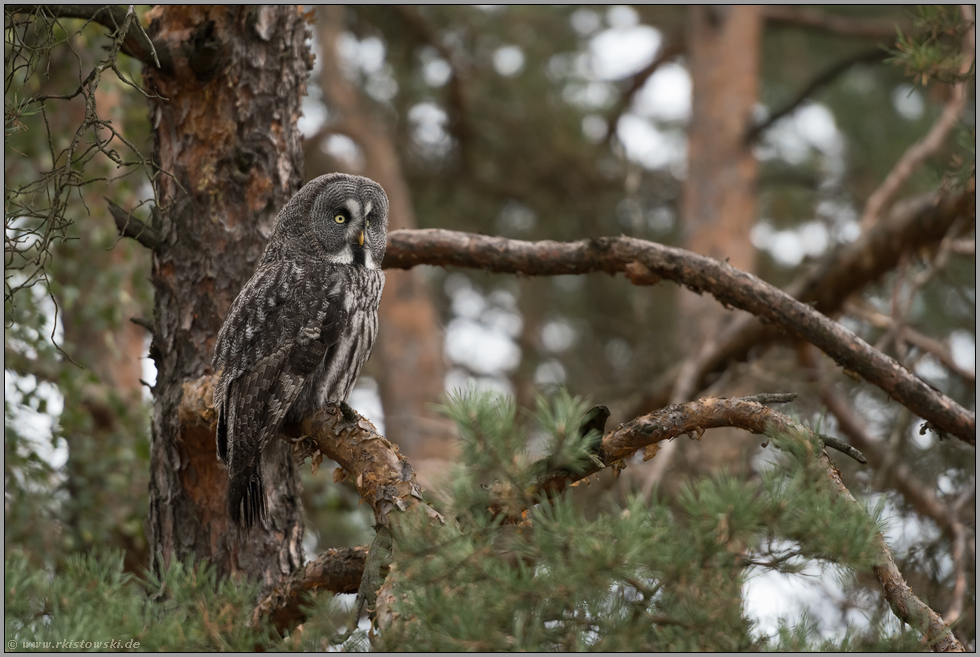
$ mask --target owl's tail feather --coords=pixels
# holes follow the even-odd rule
[[[266,518],[266,504],[260,466],[257,462],[251,472],[242,473],[237,476],[233,476],[229,482],[228,501],[229,514],[232,519],[246,535],[250,532],[254,524],[260,522]]]

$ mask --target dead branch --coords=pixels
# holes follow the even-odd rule
[[[976,381],[975,371],[968,370],[958,365],[952,355],[952,351],[948,344],[941,340],[926,335],[909,326],[902,326],[900,338],[934,357],[948,369],[957,375],[970,385],[974,385]],[[896,325],[892,317],[879,312],[866,304],[848,301],[843,308],[845,313],[869,323],[877,328],[888,330],[893,330]]]
[[[422,501],[422,490],[416,480],[414,471],[406,459],[399,454],[399,449],[378,432],[372,423],[350,409],[328,407],[306,418],[298,427],[299,435],[295,435],[296,427],[285,427],[285,433],[296,443],[296,451],[303,457],[310,456],[316,463],[324,456],[338,463],[343,471],[337,473],[338,481],[349,478],[354,482],[361,498],[371,506],[374,512],[376,525],[392,528],[392,512],[397,511],[406,512],[418,506],[435,521],[444,522],[441,515]]]
[[[121,5],[6,5],[4,11],[12,13],[34,13],[43,6],[45,12],[55,17],[79,19],[93,22],[104,27],[113,33],[119,31],[126,21],[128,9]],[[124,36],[120,52],[136,59],[145,65],[168,71],[172,68],[171,58],[168,48],[162,43],[152,41],[140,25],[139,20],[134,20],[130,25]]]
[[[346,408],[327,408],[291,427],[284,437],[295,445],[299,455],[311,456],[315,465],[325,455],[341,464],[344,475],[354,479],[361,497],[373,507],[378,525],[392,527],[392,511],[422,510],[432,522],[444,524],[444,518],[421,501],[421,493],[411,466],[367,420]],[[603,436],[598,454],[603,464],[593,463],[588,471],[573,475],[563,472],[544,481],[537,490],[551,496],[611,464],[627,459],[638,450],[684,434],[700,437],[707,428],[734,427],[765,435],[781,434],[805,440],[816,439],[807,429],[756,401],[709,398],[681,405],[674,405],[620,426]],[[306,591],[352,587],[353,580],[363,568],[364,547],[345,553],[327,553],[304,568],[284,585],[259,602],[253,614],[253,622],[267,613],[283,627],[302,619],[300,604]],[[905,584],[880,534],[876,538],[879,562],[873,567],[894,611],[904,621],[922,632],[935,648],[963,650],[940,616],[919,600]],[[215,431],[211,376],[185,384],[179,415],[181,423],[195,428]],[[838,493],[856,504],[825,453],[820,453]],[[390,623],[392,589],[384,586],[378,596],[378,613]]]
[[[416,481],[413,468],[398,452],[398,448],[381,435],[370,422],[347,407],[328,407],[306,418],[301,423],[284,426],[281,437],[294,445],[294,453],[304,459],[310,456],[315,472],[324,457],[334,460],[342,467],[335,473],[335,482],[349,477],[356,485],[360,498],[372,506],[377,527],[397,528],[396,512],[422,512],[433,522],[444,524],[442,516],[422,501],[422,490]],[[260,601],[253,613],[253,620],[268,613],[278,626],[285,627],[302,618],[300,607],[304,602],[305,593],[321,589],[346,592],[352,585],[356,592],[367,558],[367,548],[355,548],[351,553],[328,552],[304,567]],[[184,384],[178,413],[182,435],[200,431],[215,436],[217,418],[213,406],[213,383],[211,375]]]
[[[154,250],[163,244],[163,238],[157,230],[134,216],[106,197],[110,212],[117,227],[119,234],[126,237],[130,237],[149,249]]]
[[[821,88],[825,86],[857,64],[864,63],[879,63],[885,58],[886,54],[882,49],[875,49],[846,58],[817,75],[791,100],[764,120],[749,129],[746,136],[746,143],[753,143],[766,130],[782,118],[792,112]]]
[[[624,90],[607,118],[608,129],[602,144],[608,144],[615,133],[617,124],[622,116],[630,107],[635,96],[643,87],[652,75],[664,64],[678,57],[686,52],[686,43],[680,36],[676,35],[665,39],[662,49],[652,61],[630,78],[628,86]]]
[[[896,37],[896,26],[906,31],[909,27],[903,22],[886,19],[850,17],[827,13],[821,10],[796,6],[770,5],[763,8],[763,15],[767,22],[776,26],[797,27],[822,31],[840,36],[873,39],[887,39]]]
[[[253,611],[251,622],[254,627],[264,616],[268,616],[278,631],[283,632],[293,627],[305,619],[305,614],[302,610],[302,605],[307,604],[307,595],[321,590],[336,593],[356,593],[361,580],[368,552],[367,545],[350,548],[337,548],[328,550],[296,571],[289,579],[261,600]]]
[[[593,463],[581,474],[560,473],[548,479],[537,487],[537,493],[554,496],[581,479],[596,473],[608,464],[615,464],[629,458],[642,448],[651,456],[656,453],[657,443],[683,435],[700,440],[706,429],[722,427],[733,427],[764,435],[781,435],[812,443],[819,438],[806,428],[783,415],[755,401],[736,399],[705,398],[695,402],[673,405],[621,425],[603,437],[598,455],[603,464]],[[900,619],[923,634],[931,647],[937,651],[963,651],[963,647],[940,616],[917,597],[906,584],[881,534],[877,533],[874,540],[876,552],[873,569],[894,612]],[[837,495],[854,505],[858,504],[846,488],[825,451],[818,454]],[[390,609],[391,600],[389,594],[385,608]]]
[[[873,541],[877,552],[876,563],[873,569],[894,614],[903,622],[914,628],[921,633],[931,649],[936,652],[965,652],[964,648],[942,617],[917,597],[905,581],[895,562],[882,534],[878,533]],[[856,505],[858,503],[844,485],[839,472],[824,452],[818,455],[838,496]]]
[[[953,601],[943,616],[947,623],[953,624],[963,612],[968,563],[975,561],[975,541],[970,530],[960,518],[961,508],[970,500],[975,498],[975,484],[966,490],[952,505],[948,506],[941,501],[932,489],[922,482],[907,463],[899,462],[890,467],[885,468],[888,484],[896,489],[916,512],[933,520],[952,541],[954,573]],[[887,459],[888,447],[878,440],[874,440],[846,397],[829,384],[819,385],[819,394],[823,403],[837,420],[839,429],[851,442],[866,452],[873,468],[881,470]],[[819,367],[814,349],[808,345],[800,350],[800,360],[813,378],[820,379]]]
[[[698,292],[708,291],[724,305],[743,309],[817,346],[842,366],[881,388],[891,397],[940,429],[975,445],[975,414],[926,384],[900,365],[819,312],[752,275],[721,262],[680,249],[628,237],[600,238],[567,243],[549,241],[529,242],[436,229],[432,230],[396,231],[390,233],[384,266],[388,268],[408,268],[421,264],[475,268],[493,272],[532,275],[581,274],[591,272],[624,273],[628,264],[638,262],[658,276],[682,284]]]
[[[965,601],[967,585],[967,567],[968,557],[972,554],[975,562],[975,540],[971,550],[968,546],[970,535],[967,525],[959,520],[961,509],[971,500],[975,500],[976,483],[975,478],[972,483],[957,499],[951,507],[949,515],[952,519],[953,545],[954,587],[952,593],[953,600],[945,615],[948,624],[952,624],[961,616],[965,607]]]
[[[758,403],[739,399],[721,399],[707,398],[694,402],[671,406],[624,424],[603,438],[599,457],[608,463],[627,458],[642,447],[650,452],[649,446],[685,434],[699,440],[706,429],[720,427],[734,427],[765,435],[779,434],[809,441],[813,435],[809,430],[781,414]],[[873,569],[896,616],[923,634],[932,649],[938,652],[963,651],[963,647],[942,618],[911,591],[897,567],[882,534],[875,535],[874,544],[877,552]],[[818,455],[838,496],[853,504],[859,504],[844,486],[837,469],[822,450]],[[542,487],[543,492],[560,491],[573,482],[562,479],[552,479]]]

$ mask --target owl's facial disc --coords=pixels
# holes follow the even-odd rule
[[[370,235],[367,230],[369,223],[368,217],[373,205],[371,201],[367,201],[363,206],[359,200],[354,198],[349,198],[344,201],[344,206],[348,212],[345,233],[346,245],[343,254],[349,254],[350,260],[346,260],[346,262],[363,266],[368,269],[377,269],[372,253]]]

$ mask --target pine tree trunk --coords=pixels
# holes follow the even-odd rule
[[[150,504],[147,530],[156,568],[175,559],[208,559],[222,573],[261,577],[268,589],[302,563],[303,523],[298,470],[285,443],[278,443],[274,476],[265,480],[270,496],[270,517],[266,525],[255,528],[246,544],[238,538],[226,510],[227,471],[217,461],[214,435],[182,430],[177,413],[184,383],[209,373],[214,341],[231,303],[256,267],[277,212],[302,185],[302,148],[297,122],[311,59],[306,43],[306,25],[297,6],[158,6],[150,12],[150,35],[168,47],[174,63],[169,71],[145,67],[145,86],[164,98],[151,100],[151,123],[154,130],[154,153],[162,171],[155,184],[161,206],[155,223],[165,242],[154,253],[152,279],[156,290],[152,355],[157,365],[151,465]]]
[[[688,167],[682,198],[685,249],[727,262],[733,266],[752,273],[757,257],[749,236],[756,219],[758,163],[746,138],[758,92],[758,73],[762,18],[759,6],[696,6],[689,9],[688,34],[688,62],[692,83],[692,113],[688,131]],[[752,438],[734,430],[729,436],[706,443],[667,444],[651,465],[650,476],[664,490],[675,490],[689,478],[715,473],[722,466],[737,470],[744,448]],[[733,314],[721,306],[714,297],[681,289],[679,301],[682,347],[688,358],[693,358],[718,335],[720,327]],[[675,387],[671,403],[685,402],[697,397],[700,390],[685,390]]]
[[[733,267],[752,272],[755,267],[755,251],[748,234],[756,220],[756,195],[758,164],[745,138],[758,95],[758,64],[761,28],[761,10],[755,6],[697,6],[690,9],[689,63],[692,80],[692,113],[688,137],[688,170],[683,191],[684,247],[697,253],[729,262]],[[716,328],[727,313],[712,297],[685,293],[681,301],[686,321],[694,323],[684,334],[691,337],[691,345],[700,345]]]

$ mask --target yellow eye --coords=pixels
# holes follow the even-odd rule
[[[345,223],[346,219],[345,215],[339,214],[334,217],[335,222],[339,224],[341,224]]]
[[[366,223],[366,227],[369,227],[370,225],[370,220],[367,220]]]

